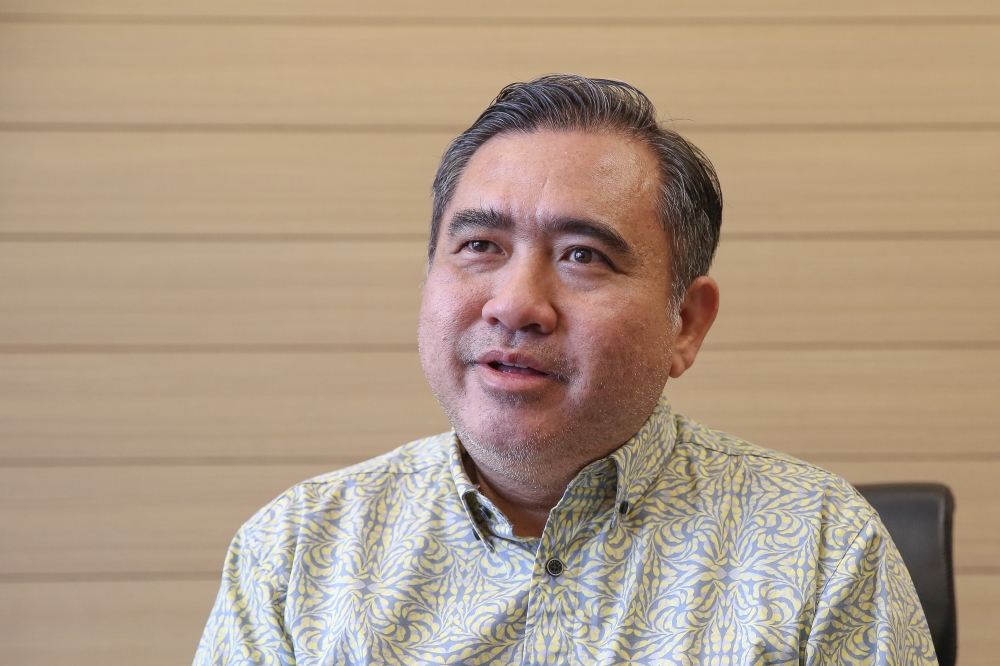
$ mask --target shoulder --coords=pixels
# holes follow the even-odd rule
[[[789,455],[761,447],[729,434],[712,428],[679,414],[674,414],[676,425],[676,445],[686,447],[692,452],[700,457],[726,456],[745,459],[749,461],[773,461],[779,464],[809,468],[827,474],[831,474]]]
[[[756,506],[786,509],[793,506],[799,508],[801,517],[810,516],[826,526],[857,532],[874,516],[874,510],[853,486],[836,474],[786,454],[760,447],[728,434],[708,427],[680,415],[675,415],[677,428],[675,451],[668,465],[683,467],[686,474],[707,479],[725,475],[738,482],[730,485],[734,495],[753,501]]]
[[[766,449],[677,415],[677,435],[674,452],[668,463],[667,477],[676,488],[675,496],[687,493],[690,505],[715,513],[729,512],[738,507],[742,519],[738,527],[763,538],[778,538],[784,547],[801,552],[800,561],[815,560],[819,585],[823,585],[857,541],[864,540],[869,530],[881,528],[873,509],[854,487],[838,475],[789,455]]]
[[[244,549],[249,549],[260,561],[282,559],[279,554],[294,548],[296,543],[327,530],[332,525],[363,516],[375,502],[379,504],[415,486],[428,489],[442,485],[439,480],[448,476],[449,446],[453,434],[449,432],[411,442],[385,454],[364,462],[308,479],[294,485],[261,509],[243,525],[238,536]]]

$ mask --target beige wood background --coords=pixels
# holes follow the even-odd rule
[[[1000,647],[1000,133],[1000,7],[995,0],[844,2],[775,0],[468,3],[455,1],[0,0],[0,640],[5,658],[16,664],[188,664],[216,591],[223,554],[234,530],[260,506],[298,480],[375,455],[448,426],[423,380],[414,345],[432,173],[449,138],[469,124],[504,84],[558,70],[626,79],[648,92],[663,114],[710,155],[719,170],[727,203],[722,246],[714,272],[723,289],[723,311],[694,370],[666,389],[680,411],[756,442],[821,464],[856,482],[939,479],[955,490],[961,664],[993,664]]]

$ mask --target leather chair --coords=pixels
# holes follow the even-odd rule
[[[954,499],[948,487],[940,484],[926,483],[860,484],[857,489],[877,511],[898,549],[910,573],[927,619],[940,666],[953,666],[956,660],[957,640],[957,626],[952,551],[952,534]]]

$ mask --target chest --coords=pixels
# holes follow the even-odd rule
[[[356,540],[336,545],[313,544],[298,551],[286,598],[285,622],[300,666],[325,664],[460,663],[534,664],[539,663],[686,663],[719,655],[745,655],[734,663],[754,663],[767,653],[772,663],[798,662],[799,642],[816,579],[808,544],[786,539],[769,539],[759,531],[709,523],[683,527],[668,521],[636,531],[608,525],[568,540],[542,541],[537,552],[500,542],[492,553],[470,535],[424,534],[373,543]]]

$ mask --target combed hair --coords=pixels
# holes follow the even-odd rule
[[[442,158],[432,188],[433,204],[428,257],[433,262],[442,216],[472,155],[491,138],[506,133],[530,133],[541,130],[598,132],[612,131],[640,141],[650,148],[658,163],[661,183],[657,209],[670,243],[673,299],[679,304],[694,278],[708,273],[719,239],[723,204],[720,185],[712,164],[698,148],[659,122],[653,104],[641,91],[623,82],[564,74],[556,74],[506,86],[472,126],[453,140]]]

